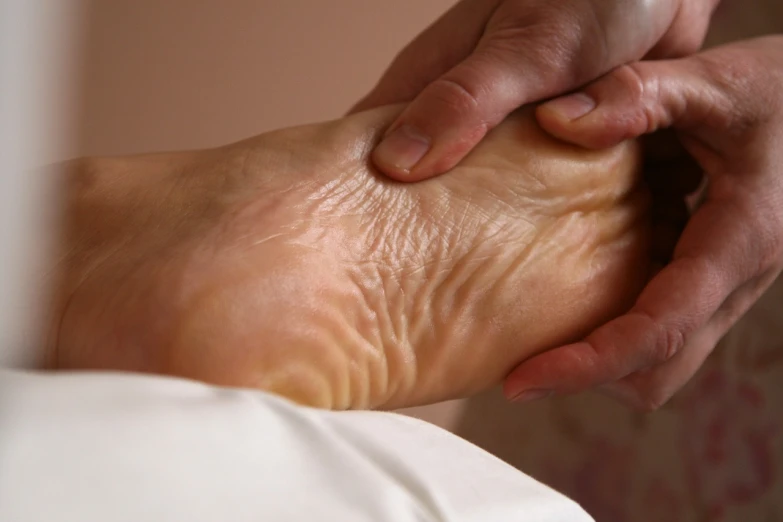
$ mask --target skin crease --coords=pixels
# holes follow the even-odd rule
[[[639,149],[633,141],[605,151],[587,151],[546,137],[528,112],[518,112],[497,128],[449,175],[410,186],[389,181],[372,169],[368,155],[402,108],[385,107],[328,123],[273,132],[218,149],[134,157],[84,159],[71,164],[67,178],[66,229],[49,365],[58,369],[108,369],[169,374],[225,385],[254,387],[282,395],[301,403],[326,408],[398,408],[469,395],[499,383],[517,363],[553,346],[578,339],[598,325],[628,308],[649,275],[649,228],[647,195],[639,180]]]

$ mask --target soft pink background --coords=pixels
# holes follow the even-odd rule
[[[338,117],[372,86],[394,54],[410,39],[455,2],[446,0],[93,0],[87,2],[88,21],[83,92],[83,118],[80,129],[80,153],[104,154],[216,145],[276,128]]]

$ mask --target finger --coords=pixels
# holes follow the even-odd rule
[[[599,37],[600,30],[595,27],[596,22],[585,23],[576,16],[566,16],[559,10],[547,9],[545,15],[533,15],[512,32],[488,32],[471,55],[428,85],[411,103],[389,130],[373,155],[374,164],[385,174],[399,181],[419,181],[442,173],[454,167],[487,133],[510,113],[525,104],[551,96],[603,72],[598,59],[586,51]],[[552,45],[552,38],[557,38],[557,45]]]
[[[730,103],[728,97],[715,87],[701,60],[694,58],[654,62],[638,62],[620,67],[578,92],[543,104],[537,108],[537,118],[543,128],[558,138],[589,148],[604,148],[674,125],[687,127],[703,120],[711,110],[719,111]],[[572,109],[576,105],[594,106],[593,110],[580,114]]]
[[[667,362],[650,370],[632,374],[617,382],[607,384],[601,387],[601,391],[632,408],[644,411],[654,411],[663,406],[684,384],[688,382],[699,369],[723,336],[725,331],[718,332],[714,324],[693,334],[686,347]]]
[[[353,113],[381,106],[411,101],[430,83],[447,72],[471,54],[478,44],[483,34],[484,28],[501,0],[462,0],[426,29],[399,53],[372,91],[348,112]]]
[[[720,341],[741,317],[745,315],[762,294],[776,280],[779,270],[773,269],[765,274],[748,282],[731,295],[712,318],[706,326],[694,334],[685,347],[669,361],[648,371],[633,374],[616,383],[612,383],[604,387],[604,391],[632,407],[646,411],[658,410],[680,389],[693,377]]]
[[[617,381],[633,373],[665,362],[678,353],[693,334],[705,325],[734,290],[755,276],[758,242],[744,227],[747,221],[740,211],[729,212],[725,203],[712,200],[706,202],[688,225],[676,250],[674,260],[652,279],[630,311],[595,331],[583,341],[540,354],[519,366],[507,378],[504,389],[508,398],[515,398],[526,392],[543,389],[560,393],[570,393]]]
[[[639,62],[619,67],[576,93],[550,101],[538,107],[537,116],[542,127],[556,137],[589,148],[603,148],[667,127],[676,128],[689,153],[705,166],[705,151],[723,161],[728,159],[745,166],[746,159],[741,148],[755,137],[749,130],[769,121],[779,109],[780,99],[777,89],[783,67],[783,36],[769,36],[716,48],[679,60]],[[593,104],[594,110],[574,116],[571,107],[575,104]],[[745,147],[749,153],[755,147]]]
[[[568,392],[616,381],[636,372],[662,364],[678,353],[707,323],[735,290],[766,270],[781,258],[780,221],[780,193],[766,175],[776,150],[769,140],[777,138],[768,122],[774,121],[775,99],[769,83],[776,76],[766,74],[775,55],[783,57],[783,39],[770,37],[723,48],[697,57],[669,62],[641,63],[619,69],[585,89],[598,107],[582,118],[565,120],[555,106],[539,110],[539,118],[553,133],[586,146],[602,147],[670,125],[679,130],[689,152],[710,175],[705,198],[688,224],[675,251],[673,261],[652,279],[631,311],[597,330],[584,341],[545,353],[519,366],[507,379],[505,391],[510,398],[537,388]]]

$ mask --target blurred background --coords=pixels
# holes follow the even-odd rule
[[[99,155],[219,145],[272,129],[338,117],[370,89],[397,52],[418,33],[454,4],[455,0],[102,0],[62,0],[59,4],[81,4],[83,48],[78,120],[72,155]],[[749,8],[747,0],[724,0],[726,14],[722,27],[711,36],[713,41],[755,33],[774,32],[783,13],[783,2],[770,1],[767,7]]]
[[[339,117],[371,87],[399,49],[453,4],[453,0],[328,0],[94,0],[86,2],[84,70],[78,154],[109,154],[218,145],[277,128]]]
[[[79,67],[71,105],[75,113],[61,151],[63,157],[121,154],[219,145],[276,128],[338,117],[369,90],[396,53],[421,30],[453,4],[455,0],[94,0],[82,2]],[[779,410],[783,404],[783,344],[778,324],[783,291],[780,282],[731,335],[691,385],[672,404],[652,415],[635,414],[596,396],[588,395],[524,406],[508,405],[495,390],[474,399],[405,411],[456,432],[526,472],[557,487],[581,502],[601,522],[700,522],[718,520],[773,522],[783,520],[783,487],[777,478],[783,451]],[[709,42],[783,30],[783,1],[724,0]]]

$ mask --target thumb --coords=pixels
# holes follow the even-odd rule
[[[540,100],[566,90],[579,83],[599,68],[600,64],[573,58],[582,39],[597,39],[598,29],[588,34],[587,29],[577,27],[560,38],[560,47],[548,53],[541,50],[551,48],[552,23],[547,20],[529,24],[511,43],[502,37],[491,34],[485,36],[473,53],[425,87],[390,128],[373,154],[373,162],[385,174],[399,181],[417,181],[429,178],[451,169],[478,144],[485,135],[509,114],[524,104]]]
[[[419,181],[451,169],[496,125],[510,113],[525,102],[526,87],[523,79],[517,78],[508,65],[509,60],[498,53],[487,51],[478,51],[431,83],[420,93],[391,127],[373,154],[374,164],[387,175],[400,181]],[[532,77],[536,73],[527,71]]]
[[[732,113],[729,96],[717,87],[711,64],[698,56],[678,60],[639,62],[619,67],[580,91],[542,104],[537,108],[536,116],[543,129],[558,138],[588,148],[607,148],[626,140],[673,126],[684,131],[703,127],[712,115]]]

